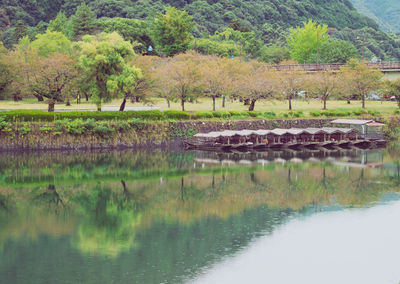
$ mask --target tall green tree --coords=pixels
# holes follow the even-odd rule
[[[194,26],[194,22],[187,12],[179,10],[173,7],[169,7],[165,9],[165,13],[158,13],[155,19],[153,27],[153,38],[156,45],[161,51],[163,55],[170,56],[180,53],[185,52],[188,48],[193,36],[192,34]]]
[[[82,41],[78,43],[79,57],[79,62],[81,89],[82,93],[89,93],[93,95],[99,111],[101,110],[101,103],[110,101],[114,95],[125,91],[127,82],[123,77],[136,76],[129,73],[127,63],[132,57],[134,53],[131,43],[123,39],[119,34],[115,33],[108,34],[104,33],[97,36],[85,36]],[[133,74],[137,70],[131,70]]]
[[[95,15],[91,9],[85,4],[83,3],[78,7],[76,12],[74,16],[72,18],[72,34],[74,38],[77,38],[84,35],[91,34],[95,31],[96,27],[96,24],[97,20]]]
[[[12,40],[14,44],[17,44],[20,39],[28,35],[28,31],[27,27],[23,21],[22,20],[18,20],[16,24],[12,36]]]
[[[51,31],[56,32],[60,32],[67,36],[69,38],[71,38],[72,34],[71,26],[71,22],[66,16],[63,12],[59,12],[56,17],[52,20],[50,20],[48,29]]]
[[[330,39],[321,43],[320,50],[320,63],[344,63],[348,62],[351,58],[359,58],[359,54],[357,48],[351,43],[346,41],[340,40]]]
[[[287,40],[288,44],[290,48],[290,52],[291,58],[301,64],[306,63],[316,63],[317,45],[323,45],[328,39],[328,27],[325,25],[321,26],[311,20],[310,19],[307,23],[303,23],[303,27],[298,27],[294,29],[291,29],[290,34]]]
[[[47,30],[45,34],[41,34],[37,35],[35,40],[31,44],[33,48],[37,50],[39,56],[43,57],[47,57],[53,53],[70,54],[71,52],[71,42],[63,33]]]

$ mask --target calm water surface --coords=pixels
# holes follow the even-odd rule
[[[385,150],[364,150],[246,153],[166,152],[160,151],[62,152],[0,153],[0,283],[272,283],[400,283],[400,149],[390,148]]]

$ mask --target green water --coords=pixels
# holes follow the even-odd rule
[[[400,199],[400,159],[397,149],[371,150],[247,153],[223,153],[155,151],[66,152],[0,153],[0,283],[182,283],[187,282],[218,283],[214,280],[198,279],[199,275],[207,275],[210,269],[247,251],[257,240],[268,238],[292,222],[329,214],[336,216],[342,212],[390,205]],[[254,278],[261,283],[262,278]]]

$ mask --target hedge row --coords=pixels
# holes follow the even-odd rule
[[[219,111],[213,112],[199,112],[192,114],[181,111],[169,110],[162,112],[157,110],[145,111],[127,111],[123,112],[115,111],[109,111],[97,112],[99,111],[70,112],[50,113],[45,111],[29,110],[17,110],[15,111],[6,111],[0,112],[0,117],[4,117],[6,121],[52,121],[66,119],[94,119],[98,121],[101,120],[126,120],[135,118],[145,120],[164,120],[168,119],[181,120],[215,118],[243,118],[254,117],[275,118],[277,115],[273,112],[265,112],[265,113],[253,111],[254,112],[245,112],[229,111],[223,112]]]
[[[18,110],[14,111],[6,111],[0,112],[0,117],[3,117],[5,121],[52,121],[66,119],[74,120],[75,119],[93,119],[97,121],[108,120],[128,120],[132,119],[151,120],[165,120],[169,119],[174,120],[194,120],[216,118],[245,119],[250,117],[272,119],[277,117],[276,113],[272,111],[265,112],[251,111],[253,112],[246,111],[242,112],[236,111],[199,112],[191,114],[183,111],[169,110],[162,112],[158,110],[142,111],[128,111],[122,112],[116,111],[90,112],[92,111],[76,112],[72,112],[50,113],[45,111],[29,110]],[[327,110],[325,111],[313,111],[309,114],[313,117],[335,117],[358,116],[366,114],[376,116],[380,114],[378,111],[355,110],[351,111],[335,110]],[[281,114],[283,118],[297,118],[306,117],[302,111],[290,112]]]
[[[348,110],[332,110],[318,111],[314,111],[310,112],[310,115],[314,117],[321,117],[325,116],[326,117],[339,117],[358,116],[364,115],[379,116],[381,112],[377,111],[360,109],[361,110],[346,111]]]

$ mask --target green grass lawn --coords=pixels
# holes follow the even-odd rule
[[[40,103],[33,99],[26,99],[22,102],[4,101],[0,101],[0,110],[16,110],[20,109],[41,110],[47,110],[47,102]],[[273,111],[277,114],[288,113],[288,103],[285,101],[277,101],[261,100],[256,103],[255,111]],[[379,111],[384,116],[389,116],[394,114],[398,107],[396,102],[384,101],[367,101],[366,106],[367,110]],[[315,100],[306,101],[302,100],[295,100],[293,103],[293,111],[302,111],[309,117],[309,112],[322,110],[323,105],[321,101]],[[205,112],[212,111],[212,100],[208,98],[201,98],[195,103],[185,103],[185,110],[189,112]],[[327,106],[328,110],[352,110],[361,109],[361,101],[352,101],[350,105],[345,101],[328,101]],[[63,104],[57,104],[55,110],[96,110],[96,106],[91,103],[86,103],[83,99],[81,104],[77,105],[75,101],[71,101],[72,105],[68,107]],[[228,101],[223,109],[221,105],[221,99],[217,99],[217,110],[224,111],[247,111],[249,108],[238,101]],[[167,103],[164,99],[154,98],[152,106],[160,107],[164,110],[168,109]],[[182,110],[179,102],[171,102],[170,110]],[[106,106],[119,106],[122,100],[115,100],[104,105]],[[127,103],[127,106],[145,106],[140,103]]]

